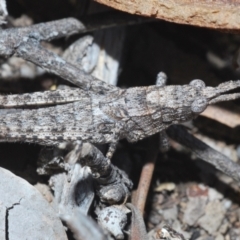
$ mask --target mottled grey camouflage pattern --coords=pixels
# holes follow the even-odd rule
[[[209,103],[216,100],[223,92],[240,86],[240,81],[232,81],[222,84],[215,88],[211,87],[205,87],[204,81],[198,80],[193,80],[189,85],[177,86],[154,86],[130,88],[125,90],[115,87],[115,91],[108,93],[101,94],[89,91],[85,91],[80,89],[68,89],[53,91],[40,92],[29,94],[0,96],[0,107],[3,108],[0,112],[0,138],[5,141],[14,141],[37,142],[47,144],[51,144],[55,142],[80,140],[86,142],[97,143],[101,144],[108,143],[114,143],[123,138],[127,138],[128,141],[134,142],[159,132],[163,131],[171,125],[187,121],[194,118],[199,114],[205,110]],[[45,105],[37,109],[4,109],[4,108],[24,106],[26,108],[33,105]]]

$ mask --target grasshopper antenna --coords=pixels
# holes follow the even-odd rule
[[[229,81],[221,84],[216,87],[216,90],[219,94],[228,92],[229,91],[240,87],[240,80],[236,80],[238,81]],[[208,104],[214,104],[218,102],[227,101],[235,100],[240,98],[240,93],[233,93],[229,94],[223,94],[214,98],[208,102],[210,103]]]

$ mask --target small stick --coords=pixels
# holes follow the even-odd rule
[[[65,222],[67,226],[72,232],[74,236],[74,239],[78,240],[89,239],[89,240],[94,239],[103,240],[108,238],[103,231],[95,221],[91,218],[85,215],[80,211],[75,210],[72,215],[65,213],[60,215],[61,219]],[[65,210],[61,211],[64,212],[64,211]]]
[[[140,18],[127,17],[125,13],[123,20],[120,15],[116,14],[115,21],[111,22],[111,18],[107,15],[100,21],[92,20],[88,19],[85,24],[73,18],[69,18],[45,23],[36,24],[28,27],[7,29],[0,32],[0,56],[6,57],[10,57],[14,54],[43,68],[50,72],[59,76],[65,79],[83,89],[88,91],[89,90],[95,91],[101,94],[105,92],[118,91],[118,88],[99,80],[79,69],[73,66],[55,54],[41,47],[40,41],[49,41],[74,34],[115,26],[115,25],[130,24],[141,22]]]
[[[138,187],[132,199],[132,202],[135,207],[143,214],[150,185],[152,178],[156,160],[158,155],[159,149],[158,141],[156,140],[158,136],[155,136],[151,143],[154,142],[152,146],[148,151],[148,159],[147,163],[143,166],[139,182]]]
[[[142,214],[133,204],[129,203],[127,203],[126,206],[131,209],[132,214],[131,221],[131,232],[130,239],[133,240],[146,240],[148,239],[147,234],[146,227],[143,218]]]
[[[218,106],[215,106],[209,105],[206,110],[202,113],[200,115],[214,120],[219,122],[229,127],[234,128],[238,126],[240,126],[240,114],[238,114],[222,108]]]
[[[99,92],[113,91],[119,88],[117,88],[97,79],[81,70],[70,64],[60,57],[44,48],[40,45],[40,41],[47,40],[47,41],[70,35],[81,31],[83,24],[77,20],[72,18],[69,18],[61,20],[37,24],[29,27],[19,28],[13,28],[1,31],[0,34],[0,56],[6,57],[10,57],[14,54],[43,68],[50,72],[63,78],[85,90],[91,90]]]
[[[81,155],[80,162],[82,166],[87,166],[90,168],[97,185],[97,193],[101,201],[107,203],[112,204],[119,203],[127,198],[130,194],[132,187],[132,183],[124,172],[119,169],[111,164],[110,160],[103,155],[96,147],[89,143],[84,143],[82,149]]]
[[[173,125],[168,128],[167,133],[169,137],[183,145],[189,148],[201,159],[211,164],[219,170],[226,174],[234,179],[239,182],[240,180],[240,166],[227,157],[221,153],[215,150],[200,140],[190,134],[184,126],[178,125]]]

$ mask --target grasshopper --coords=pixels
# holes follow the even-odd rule
[[[69,89],[52,91],[38,92],[30,94],[21,94],[0,96],[0,137],[2,141],[12,141],[31,142],[43,144],[55,144],[64,141],[81,141],[101,144],[110,143],[113,147],[121,139],[125,138],[130,142],[135,142],[159,132],[164,132],[170,125],[185,122],[195,118],[210,104],[222,101],[232,100],[240,97],[240,93],[224,94],[228,91],[236,88],[240,86],[240,81],[229,81],[221,84],[216,87],[206,87],[204,82],[198,79],[190,81],[190,84],[181,86],[164,86],[164,82],[165,75],[160,72],[157,85],[145,87],[135,87],[127,89],[121,89],[114,86],[115,90],[109,93],[101,94],[80,89]],[[45,106],[37,109],[25,109],[31,107],[41,105]]]
[[[229,91],[240,86],[240,81],[229,81],[221,84],[216,87],[207,87],[203,81],[198,79],[192,80],[189,84],[181,86],[166,86],[166,75],[161,72],[158,76],[156,85],[144,87],[136,87],[125,89],[110,85],[91,76],[44,48],[38,43],[42,40],[51,40],[80,30],[82,26],[77,20],[70,18],[24,28],[8,29],[1,32],[0,37],[0,55],[9,57],[14,54],[43,68],[71,82],[80,88],[40,92],[28,94],[22,94],[0,96],[0,141],[13,141],[30,142],[51,145],[64,141],[78,141],[102,144],[109,143],[110,147],[107,156],[110,158],[119,140],[125,138],[130,142],[135,142],[159,132],[164,136],[164,132],[170,125],[185,122],[195,118],[206,109],[209,104],[236,99],[240,97],[240,93],[225,94]],[[32,108],[37,105],[37,109]]]

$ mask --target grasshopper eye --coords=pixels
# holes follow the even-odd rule
[[[192,112],[196,113],[200,113],[204,111],[206,108],[208,104],[208,103],[207,99],[203,97],[198,97],[200,98],[195,99],[192,104],[191,107]]]
[[[192,80],[189,84],[189,85],[194,87],[198,89],[204,88],[206,86],[204,82],[205,81],[203,81],[199,79],[196,79]]]

